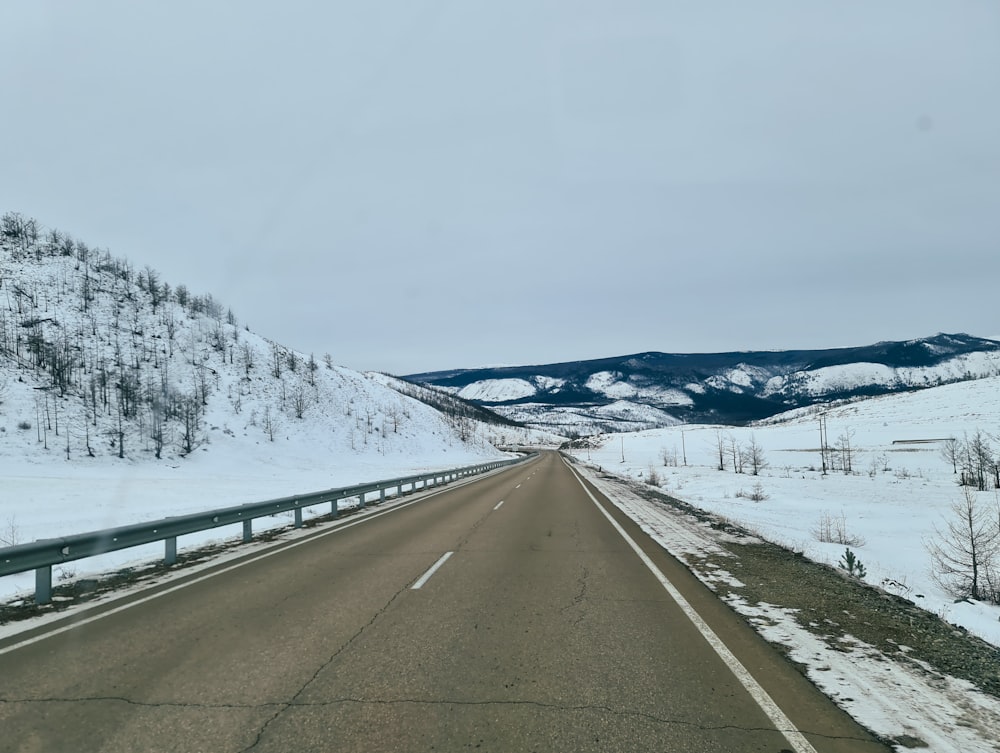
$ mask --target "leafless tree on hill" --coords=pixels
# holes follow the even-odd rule
[[[732,459],[734,473],[739,474],[743,474],[744,453],[743,449],[734,435],[730,434],[727,437],[730,455]]]
[[[720,430],[716,430],[715,435],[715,448],[717,453],[718,461],[717,469],[720,471],[725,471],[725,463],[726,445],[724,436]]]
[[[757,476],[761,470],[767,466],[763,448],[758,442],[753,434],[751,433],[749,442],[745,448],[744,455],[745,460],[750,466],[752,475]]]
[[[961,456],[961,443],[957,438],[951,437],[941,443],[940,451],[942,458],[952,466],[954,475],[958,474],[958,463]]]
[[[964,486],[962,499],[950,505],[950,517],[945,521],[944,530],[935,528],[937,538],[925,544],[932,559],[934,576],[941,586],[954,596],[1000,602],[1000,585],[997,581],[997,558],[1000,553],[1000,527],[992,514],[981,505],[973,488]]]

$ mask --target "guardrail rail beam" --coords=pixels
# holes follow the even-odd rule
[[[35,570],[35,600],[38,605],[52,602],[52,567],[71,561],[160,541],[164,542],[164,564],[173,565],[177,563],[177,540],[179,536],[208,530],[222,526],[242,523],[242,541],[253,541],[253,519],[292,511],[294,515],[294,528],[303,526],[303,508],[330,502],[332,519],[339,516],[339,500],[357,498],[359,510],[366,507],[367,495],[377,493],[379,502],[385,501],[387,489],[395,489],[397,498],[416,492],[447,484],[451,480],[480,474],[528,460],[538,455],[533,453],[520,458],[370,483],[255,503],[241,505],[85,533],[41,540],[0,549],[0,577]]]

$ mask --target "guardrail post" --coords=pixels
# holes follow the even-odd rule
[[[301,506],[294,509],[294,528],[301,528],[303,524],[303,515]]]
[[[333,499],[331,502],[331,514],[332,518],[337,518],[339,515],[339,510],[338,499]]]
[[[164,540],[165,546],[164,564],[169,565],[174,565],[177,561],[177,541],[176,537],[169,537]]]
[[[363,492],[362,494],[358,495],[359,503],[359,509],[364,509],[365,507],[365,498],[366,496]]]
[[[379,499],[380,503],[384,502],[386,498],[386,492],[385,488],[381,488],[380,491],[380,495]]]
[[[52,591],[52,570],[51,565],[47,565],[35,569],[36,578],[35,591],[35,598],[36,604],[42,605],[51,603]]]
[[[243,541],[244,543],[252,541],[252,519],[247,519],[243,521]]]

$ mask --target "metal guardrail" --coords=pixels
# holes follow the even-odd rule
[[[375,482],[241,505],[96,531],[37,541],[0,549],[0,577],[33,570],[36,574],[35,601],[39,604],[50,603],[52,595],[52,566],[68,562],[159,541],[165,541],[164,563],[171,566],[177,562],[177,537],[242,522],[244,543],[252,540],[252,523],[254,519],[290,511],[294,512],[294,528],[302,527],[302,508],[329,503],[333,517],[338,516],[341,500],[358,498],[358,506],[364,507],[370,494],[379,493],[379,501],[384,501],[388,490],[395,489],[395,496],[403,496],[405,486],[410,493],[525,461],[537,455],[533,453],[525,457]]]

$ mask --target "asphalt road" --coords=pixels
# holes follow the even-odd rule
[[[202,751],[209,753],[248,751],[754,751],[810,753],[885,751],[618,511],[582,483],[556,453],[367,519],[349,518],[299,542],[202,573],[128,599],[134,605],[53,635],[53,627],[0,642],[0,751]],[[708,640],[674,597],[688,603],[711,632]],[[734,656],[728,665],[710,643],[713,634]],[[638,548],[669,584],[665,585],[636,552]],[[742,671],[757,680],[739,681]]]

